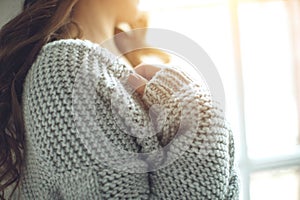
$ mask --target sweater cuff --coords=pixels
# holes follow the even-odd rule
[[[171,98],[173,94],[175,94],[185,87],[192,83],[193,82],[191,78],[189,77],[184,73],[178,69],[173,67],[165,67],[155,74],[153,78],[146,84],[144,92],[142,99],[148,107],[150,107],[155,104],[164,104]]]

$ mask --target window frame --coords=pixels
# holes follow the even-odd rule
[[[249,157],[246,133],[245,108],[243,69],[241,57],[241,47],[238,10],[240,2],[244,2],[246,1],[232,0],[228,0],[228,6],[229,4],[233,44],[237,84],[238,110],[240,129],[240,155],[239,164],[242,188],[242,196],[243,200],[251,200],[250,188],[251,174],[256,172],[300,166],[300,147],[295,147],[295,149],[284,155],[280,155],[261,159],[257,159]],[[295,81],[297,96],[298,116],[300,116],[300,57],[296,55],[300,55],[300,42],[297,37],[300,33],[300,23],[298,19],[300,19],[300,3],[296,0],[286,0],[290,14],[291,27],[293,34],[293,45],[294,59]],[[299,139],[298,143],[300,143],[300,128],[299,131]],[[300,123],[300,118],[298,117],[299,125]],[[300,181],[300,175],[299,177],[299,183]],[[300,194],[300,187],[299,192]]]

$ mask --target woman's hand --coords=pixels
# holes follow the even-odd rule
[[[143,63],[139,65],[135,68],[135,72],[146,79],[146,80],[150,81],[156,73],[162,69],[163,67],[164,66],[160,65],[155,64],[157,65],[143,64]]]
[[[145,85],[152,79],[155,74],[163,68],[162,66],[157,65],[141,64],[135,68],[135,74],[130,75],[128,79],[128,83],[136,92],[142,96],[143,96],[145,88]]]

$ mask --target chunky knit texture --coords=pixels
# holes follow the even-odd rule
[[[51,42],[43,47],[37,59],[29,71],[24,84],[23,105],[26,133],[26,159],[22,181],[17,194],[22,199],[175,199],[238,199],[238,178],[234,165],[234,146],[232,133],[227,127],[221,113],[213,103],[209,94],[202,85],[194,82],[184,73],[173,67],[167,67],[158,72],[146,86],[143,97],[130,91],[126,81],[129,76],[134,73],[132,69],[118,62],[118,59],[107,50],[88,41],[67,39]],[[130,155],[140,155],[133,156],[132,163]]]

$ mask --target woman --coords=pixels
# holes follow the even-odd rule
[[[122,64],[107,49],[100,46],[103,41],[113,36],[117,25],[122,22],[133,23],[137,17],[137,0],[26,0],[22,13],[5,25],[0,31],[0,138],[0,174],[2,198],[8,197],[8,189],[14,186],[11,198],[22,199],[238,199],[238,182],[234,166],[234,153],[233,138],[218,110],[212,105],[210,96],[198,88],[186,74],[170,67],[161,68],[152,66],[142,65],[134,70]],[[180,128],[180,117],[185,111],[193,127],[192,132],[196,133],[186,149],[181,149],[181,143],[171,146],[158,158],[159,162],[151,162],[151,156],[141,156],[133,163],[111,162],[114,155],[113,150],[99,138],[105,136],[114,148],[137,154],[158,151],[172,141]],[[134,48],[136,44],[129,37],[122,41],[116,41],[115,49],[123,50]],[[159,128],[157,136],[146,131],[146,136],[141,137],[130,134],[138,133],[153,123]],[[124,79],[134,91],[132,95],[126,96],[127,86],[120,84]],[[172,162],[166,163],[174,151],[182,154]],[[150,118],[147,112],[153,108],[163,108],[163,114],[157,109],[152,109],[157,119]],[[94,82],[90,83],[87,77],[92,77]],[[127,55],[128,60],[135,56]],[[190,136],[185,131],[187,140]]]

